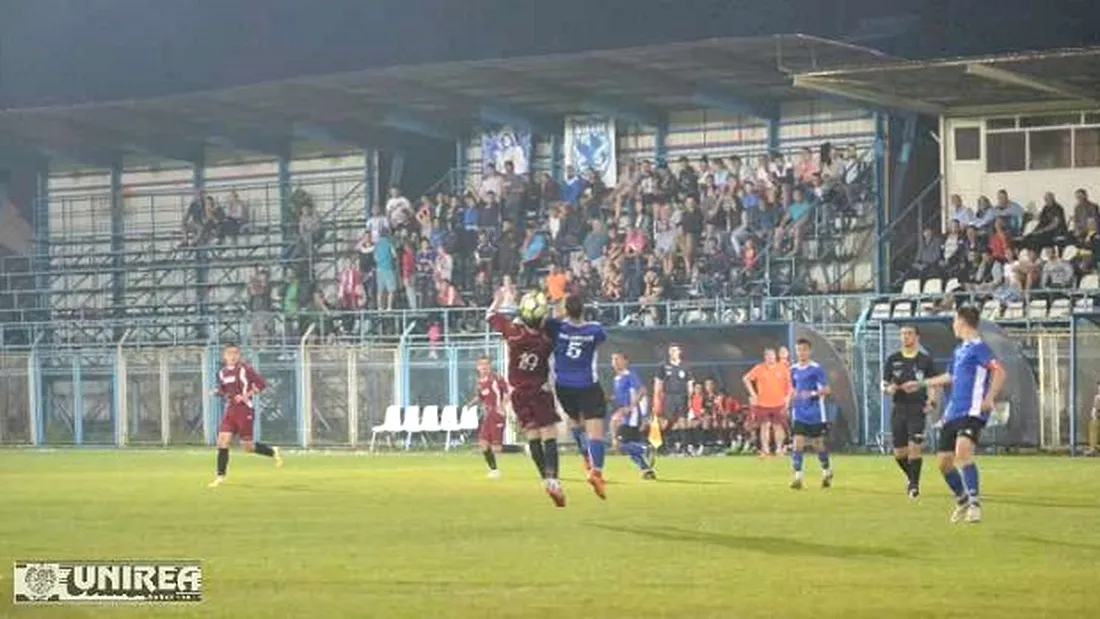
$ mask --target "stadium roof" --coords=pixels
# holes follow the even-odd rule
[[[815,71],[794,76],[794,85],[828,95],[842,97],[872,105],[935,115],[953,116],[1044,112],[1100,106],[1100,46],[982,57],[919,61],[886,62],[879,65]]]
[[[278,153],[331,150],[337,144],[394,148],[422,140],[454,140],[474,125],[511,124],[549,132],[560,131],[560,115],[574,113],[604,114],[650,126],[659,123],[668,111],[709,107],[766,118],[776,117],[778,101],[808,96],[791,82],[795,74],[882,63],[891,59],[876,50],[807,35],[793,34],[761,37],[716,39],[638,48],[377,69],[267,83],[155,99],[63,107],[0,111],[0,141],[21,150],[96,164],[134,159],[196,161],[217,159],[224,150]]]

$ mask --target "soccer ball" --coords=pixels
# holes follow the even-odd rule
[[[532,291],[523,295],[520,301],[518,309],[518,315],[521,320],[527,324],[532,325],[536,325],[545,318],[549,310],[549,305],[546,295],[540,291]]]

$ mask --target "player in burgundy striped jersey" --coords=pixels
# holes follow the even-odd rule
[[[217,438],[217,477],[208,485],[215,488],[224,482],[227,471],[229,456],[229,448],[234,434],[239,437],[241,447],[247,452],[274,458],[276,466],[282,466],[282,459],[279,448],[253,441],[254,396],[266,387],[266,381],[255,369],[241,360],[240,350],[238,346],[232,344],[225,346],[223,353],[224,366],[219,371],[216,393],[226,399],[227,403]]]
[[[480,401],[484,413],[478,429],[479,444],[490,470],[489,478],[499,478],[496,456],[501,450],[505,425],[505,405],[508,392],[508,385],[504,378],[492,371],[490,359],[486,356],[478,357],[477,367],[476,394],[466,405],[471,405]]]

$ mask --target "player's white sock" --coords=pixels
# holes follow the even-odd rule
[[[799,481],[803,481],[803,472],[801,471],[796,471],[794,474],[794,478]]]

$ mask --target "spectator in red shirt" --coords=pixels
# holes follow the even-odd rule
[[[402,245],[400,257],[400,269],[402,284],[405,289],[408,306],[409,309],[417,309],[417,299],[415,283],[416,267],[416,256],[412,242],[407,242]]]
[[[1002,217],[994,220],[993,231],[989,239],[989,249],[994,259],[999,262],[1003,263],[1007,261],[1007,254],[1008,250],[1012,249],[1012,242]]]

